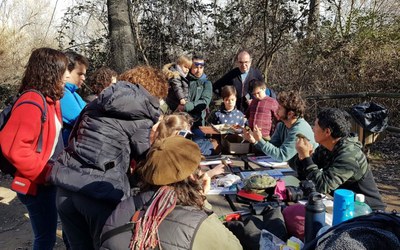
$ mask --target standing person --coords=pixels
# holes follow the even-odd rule
[[[240,111],[245,112],[252,98],[249,88],[253,80],[264,81],[264,79],[260,71],[251,66],[252,62],[252,58],[249,52],[245,50],[240,50],[236,57],[236,61],[237,67],[233,69],[227,73],[214,83],[214,92],[220,95],[221,93],[221,88],[226,85],[232,85],[236,88],[237,94],[237,107]],[[275,93],[271,89],[267,88],[265,93],[272,98],[276,98]]]
[[[199,55],[194,55],[192,59],[192,65],[189,73],[187,77],[189,84],[189,99],[184,106],[183,111],[188,113],[192,116],[194,121],[193,128],[197,128],[200,126],[204,126],[205,124],[206,109],[207,109],[211,101],[212,97],[212,84],[208,79],[203,77],[204,73],[205,61],[203,56]]]
[[[314,135],[311,127],[303,117],[305,109],[305,102],[301,97],[299,92],[292,91],[288,92],[282,91],[278,96],[278,119],[283,122],[279,122],[272,136],[270,141],[265,141],[262,137],[261,129],[256,125],[255,125],[253,130],[245,131],[244,136],[250,143],[254,144],[255,148],[278,161],[288,161],[296,155],[296,135],[300,133],[309,139],[314,148],[317,146],[314,139]]]
[[[270,97],[265,94],[266,86],[265,82],[261,81],[254,81],[253,86],[251,86],[252,94],[255,98],[251,102],[249,107],[246,113],[246,116],[248,119],[249,128],[254,129],[256,125],[261,131],[262,136],[264,140],[269,141],[273,130],[275,126],[275,122],[278,118],[277,112],[279,104],[275,99]]]
[[[207,123],[214,124],[221,124],[238,125],[243,127],[245,123],[245,119],[244,115],[240,110],[236,109],[236,104],[237,96],[236,98],[237,93],[235,87],[229,85],[222,87],[221,94],[222,99],[223,97],[223,102],[220,109],[213,112],[209,115],[207,119]]]
[[[168,94],[166,101],[169,108],[172,112],[176,111],[177,109],[182,110],[189,98],[188,94],[189,82],[186,78],[192,65],[192,60],[185,56],[180,56],[175,63],[166,64],[163,68],[163,72],[167,77],[169,85]]]
[[[377,187],[366,156],[362,150],[362,146],[357,137],[350,134],[351,123],[350,122],[350,115],[346,112],[338,109],[328,108],[319,112],[315,121],[313,129],[315,140],[320,145],[315,150],[308,140],[301,138],[297,139],[296,148],[298,154],[298,158],[295,163],[300,179],[307,179],[313,181],[317,192],[333,194],[334,190],[339,189],[347,189],[357,193],[364,194],[366,203],[374,210],[385,210],[386,205],[382,201],[381,196]]]
[[[166,97],[168,86],[163,74],[159,71],[149,66],[140,66],[125,72],[119,76],[119,81],[102,91],[96,102],[91,102],[82,112],[78,121],[79,125],[71,133],[69,146],[64,150],[53,167],[51,174],[51,180],[57,187],[57,208],[71,249],[96,249],[100,247],[99,237],[104,223],[119,202],[131,196],[130,175],[131,161],[139,162],[144,158],[150,146],[150,132],[154,124],[159,120],[160,113],[159,106],[159,100]]]
[[[195,143],[180,136],[171,136],[155,143],[150,150],[145,162],[138,169],[142,182],[142,192],[136,197],[132,197],[120,203],[107,221],[103,230],[103,234],[112,229],[126,224],[132,217],[139,210],[146,204],[141,216],[135,225],[135,229],[125,231],[105,240],[101,249],[191,249],[195,250],[200,249],[242,249],[239,240],[225,227],[214,213],[206,208],[205,203],[207,193],[210,188],[210,181],[209,177],[204,176],[199,168],[201,157],[201,152]]]
[[[37,192],[30,194],[17,193],[18,200],[27,208],[34,235],[33,250],[52,250],[56,241],[57,215],[56,202],[56,187],[46,184],[46,177],[51,168],[49,162],[50,158],[55,159],[63,148],[61,133],[62,120],[59,100],[63,94],[64,85],[69,76],[68,65],[68,60],[64,53],[50,48],[40,48],[33,51],[27,64],[19,91],[19,93],[33,89],[41,93],[45,99],[45,104],[39,93],[31,91],[24,93],[17,101],[14,106],[10,117],[0,134],[1,149],[5,158],[15,166],[16,170],[15,177],[21,177],[29,183],[31,189],[36,188]],[[42,112],[46,113],[46,119],[42,123]],[[26,101],[32,102],[19,105],[17,104]],[[38,106],[31,104],[35,102]],[[40,151],[38,145],[42,146]]]
[[[64,146],[68,146],[68,139],[75,122],[83,108],[85,107],[86,103],[76,91],[81,88],[85,80],[86,71],[89,66],[87,58],[75,52],[71,51],[67,51],[66,54],[69,60],[68,69],[70,72],[70,77],[65,85],[65,90],[64,95],[60,102],[61,106],[63,121],[63,128],[62,133],[64,142]]]
[[[192,66],[188,75],[187,78],[189,82],[189,99],[184,106],[182,111],[189,113],[192,118],[194,122],[192,127],[193,137],[192,139],[200,146],[201,152],[205,155],[209,155],[214,154],[216,145],[211,142],[199,128],[200,126],[204,126],[205,124],[206,111],[211,101],[212,97],[212,84],[206,77],[204,73],[205,61],[204,57],[200,55],[194,55],[192,58]]]
[[[116,83],[118,75],[118,73],[108,67],[103,66],[92,73],[88,80],[88,82],[85,86],[89,88],[90,93],[88,93],[88,95],[83,98],[85,102],[90,102],[96,99],[100,93],[104,89],[112,84]]]

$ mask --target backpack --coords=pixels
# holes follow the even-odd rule
[[[11,115],[14,105],[20,97],[24,94],[28,92],[34,92],[40,95],[43,101],[43,107],[39,104],[35,102],[30,100],[26,100],[21,102],[17,104],[16,108],[21,105],[26,104],[30,104],[34,105],[40,109],[42,114],[41,117],[41,130],[39,135],[38,144],[36,152],[40,153],[42,150],[42,143],[43,145],[42,135],[43,125],[46,120],[47,112],[47,104],[45,98],[39,91],[32,89],[23,92],[14,98],[13,103],[8,104],[0,114],[0,133],[4,127],[9,119]],[[0,146],[0,169],[4,174],[8,174],[14,176],[17,169],[5,158],[1,149],[1,144]]]
[[[303,250],[320,249],[328,249],[335,245],[337,249],[362,249],[380,249],[400,249],[400,215],[396,211],[390,212],[382,212],[376,211],[367,215],[359,216],[336,225],[330,228],[325,232],[315,238],[304,246]]]

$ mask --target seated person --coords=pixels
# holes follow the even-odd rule
[[[235,87],[230,85],[227,85],[222,88],[221,93],[222,99],[223,97],[223,102],[220,109],[212,112],[207,119],[207,123],[216,125],[219,124],[238,125],[244,127],[245,121],[244,114],[240,110],[236,109],[236,104],[237,96],[236,98],[237,93]]]
[[[314,142],[314,135],[311,127],[303,117],[305,109],[305,102],[301,97],[299,93],[294,91],[286,92],[284,91],[278,94],[278,117],[281,122],[277,124],[277,126],[272,136],[270,141],[265,141],[262,137],[261,129],[256,124],[253,130],[245,131],[244,135],[245,139],[254,144],[255,148],[278,161],[288,161],[296,155],[296,135],[300,133],[307,137],[314,146],[318,145]]]
[[[204,176],[199,168],[201,157],[200,149],[195,143],[180,136],[171,136],[155,143],[151,148],[143,165],[137,168],[143,182],[143,187],[141,192],[138,196],[129,198],[119,204],[104,226],[102,235],[113,228],[121,226],[130,221],[136,210],[140,210],[141,204],[147,204],[133,230],[129,229],[104,241],[100,249],[171,249],[172,247],[182,249],[242,249],[240,242],[221,222],[216,215],[205,207],[205,195],[210,188],[210,178]]]
[[[176,113],[169,115],[164,116],[153,128],[154,132],[153,139],[154,137],[154,142],[158,142],[168,137],[178,135],[182,136],[186,138],[190,138],[192,134],[190,130],[192,123],[192,119],[189,114],[181,112],[182,113]],[[211,178],[217,175],[224,173],[224,164],[220,164],[205,173]],[[210,145],[212,148],[212,144],[210,141]]]
[[[298,158],[294,163],[300,179],[307,179],[313,181],[318,192],[325,193],[329,193],[333,196],[333,191],[339,188],[348,190],[365,195],[365,202],[370,206],[372,210],[385,210],[385,205],[382,201],[381,196],[377,187],[366,157],[362,150],[362,145],[357,138],[350,134],[350,117],[347,112],[337,109],[330,108],[321,111],[316,118],[313,129],[315,140],[320,144],[313,153],[313,147],[307,139],[299,138],[296,144],[296,149],[298,153]]]
[[[261,130],[262,137],[266,140],[270,140],[270,136],[275,126],[275,122],[278,118],[277,112],[278,108],[278,102],[273,98],[267,96],[265,92],[267,88],[265,82],[261,81],[254,81],[252,87],[252,93],[254,97],[251,102],[247,111],[246,112],[246,116],[248,119],[249,128],[254,129],[255,125]]]

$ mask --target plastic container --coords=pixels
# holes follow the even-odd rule
[[[372,211],[368,204],[365,203],[365,196],[362,194],[356,194],[355,198],[354,207],[354,217],[370,214]]]
[[[326,208],[322,200],[323,198],[321,194],[316,192],[314,192],[309,195],[307,205],[306,203],[305,226],[305,240],[304,238],[305,243],[307,243],[313,240],[316,236],[319,230],[326,225],[325,220],[325,214]]]
[[[333,221],[332,225],[334,226],[342,222],[350,219],[354,217],[354,194],[352,191],[344,189],[338,189],[334,191],[333,217]]]

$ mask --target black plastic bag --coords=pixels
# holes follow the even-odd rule
[[[353,117],[356,122],[368,131],[373,132],[382,132],[387,128],[388,124],[388,111],[385,107],[381,105],[376,103],[370,102],[368,103],[366,102],[361,104],[355,105],[350,109],[350,113]]]

